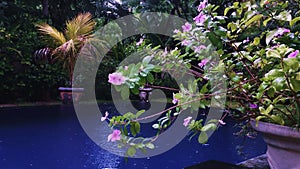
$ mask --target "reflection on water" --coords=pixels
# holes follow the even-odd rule
[[[86,166],[91,166],[91,163],[93,166],[97,166],[97,169],[116,169],[120,168],[119,166],[120,162],[122,159],[122,157],[117,156],[109,153],[109,152],[101,150],[99,150],[99,147],[92,142],[88,141],[86,143],[87,148],[88,146],[87,150],[91,150],[90,152],[85,154],[86,158],[87,156],[86,163],[85,167]],[[88,168],[90,167],[86,167]]]

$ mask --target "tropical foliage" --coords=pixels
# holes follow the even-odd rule
[[[210,120],[204,124],[201,119],[199,120],[188,117],[181,123],[198,136],[199,143],[204,143],[208,141],[208,133],[218,128],[218,126],[226,124],[223,120],[225,116],[230,116],[244,124],[253,118],[291,127],[300,128],[300,102],[299,95],[300,89],[299,66],[300,60],[299,49],[300,45],[299,28],[300,15],[299,7],[292,2],[272,0],[237,2],[228,3],[226,7],[220,10],[220,6],[211,4],[204,0],[198,7],[198,15],[194,16],[193,23],[185,23],[180,30],[175,30],[174,39],[180,41],[179,45],[184,49],[165,50],[161,51],[156,47],[150,47],[154,52],[145,57],[142,63],[128,65],[128,67],[119,67],[115,73],[121,81],[116,82],[111,79],[110,83],[115,84],[117,90],[122,93],[127,88],[134,90],[144,84],[141,79],[152,77],[151,73],[159,71],[180,71],[184,62],[189,71],[185,73],[192,73],[197,79],[193,81],[189,81],[187,85],[179,84],[178,92],[173,95],[173,113],[170,108],[155,115],[159,116],[166,113],[164,117],[160,118],[154,128],[160,131],[171,125],[173,120],[187,109],[196,110],[213,106],[222,107],[222,100],[227,99],[225,104],[226,108],[219,119]],[[118,139],[123,145],[132,136],[125,131],[128,125],[136,131],[140,131],[138,123],[141,112],[134,114],[128,113],[120,117],[111,117],[110,126],[116,130],[120,130]],[[139,144],[129,144],[135,149],[139,149]],[[157,62],[155,66],[149,62],[150,58]],[[127,153],[129,157],[133,155],[131,148]],[[218,100],[214,105],[210,105],[212,100]],[[155,139],[150,142],[155,144]]]
[[[95,20],[94,22],[90,13],[84,13],[79,15],[73,19],[66,22],[66,27],[64,33],[60,32],[55,28],[45,23],[37,24],[38,30],[44,35],[51,38],[49,42],[50,42],[50,46],[55,46],[52,48],[41,49],[35,52],[35,60],[40,61],[38,60],[44,59],[52,61],[62,61],[63,65],[67,70],[69,75],[70,84],[72,85],[72,81],[73,73],[77,57],[81,49],[86,42],[91,36],[96,24]]]

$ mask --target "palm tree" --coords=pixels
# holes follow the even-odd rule
[[[58,61],[62,61],[63,65],[67,70],[69,75],[70,84],[72,85],[72,78],[76,60],[81,49],[87,41],[92,35],[93,32],[96,25],[96,22],[92,19],[92,15],[89,13],[81,13],[71,20],[67,21],[65,30],[63,33],[59,31],[55,28],[45,23],[37,24],[38,30],[46,37],[50,39],[54,48],[47,47],[36,51],[34,55],[35,61],[47,61],[51,63]]]

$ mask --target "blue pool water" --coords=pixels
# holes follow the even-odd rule
[[[238,129],[233,127],[233,122],[227,121],[226,125],[218,129],[212,136],[207,145],[202,145],[198,143],[196,137],[190,141],[188,136],[179,144],[172,149],[160,155],[147,158],[135,159],[130,157],[127,162],[123,157],[120,157],[100,148],[85,134],[78,121],[72,105],[59,105],[57,106],[14,107],[0,109],[0,169],[106,169],[110,168],[117,169],[180,169],[201,162],[209,160],[217,160],[232,163],[236,163],[245,160],[245,158],[237,154],[236,145],[241,144],[243,140],[240,138],[234,137],[232,133]],[[259,137],[254,140],[246,140],[244,152],[248,155],[247,159],[264,153],[266,148],[265,144],[262,139]],[[99,104],[101,110],[114,109],[111,104]]]

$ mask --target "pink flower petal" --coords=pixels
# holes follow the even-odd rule
[[[109,141],[114,142],[121,139],[121,131],[119,130],[114,130],[113,133],[108,136],[108,143]]]
[[[207,0],[203,0],[205,1],[201,2],[197,9],[199,13],[200,12],[206,7]]]
[[[227,124],[222,120],[218,120],[219,124],[223,125]]]
[[[189,124],[192,118],[190,115],[189,117],[185,118],[183,124],[186,128]]]
[[[144,39],[142,38],[140,38],[139,42],[136,43],[137,46],[140,46],[143,42]]]
[[[116,73],[109,74],[109,78],[108,82],[114,85],[120,85],[124,83],[125,83],[126,79],[121,73],[115,72]]]
[[[182,26],[183,32],[188,32],[192,29],[192,25],[191,24],[187,22],[188,23],[186,23]]]
[[[173,104],[177,104],[179,101],[179,100],[175,98],[175,94],[173,92],[173,98],[172,102]]]
[[[209,60],[205,58],[206,59],[201,60],[201,62],[197,65],[200,67],[202,67],[206,65],[209,61]]]
[[[289,54],[288,57],[289,58],[297,58],[295,57],[299,54],[299,50],[295,50],[295,51]]]
[[[206,46],[202,45],[201,45],[197,47],[193,50],[197,53],[200,53],[202,49],[206,49]]]
[[[191,41],[189,40],[183,40],[181,43],[182,46],[189,46],[191,43]]]
[[[204,21],[205,23],[206,17],[203,13],[201,13],[194,18],[192,19],[195,21],[196,25],[203,25]]]
[[[107,119],[108,115],[109,115],[107,111],[106,110],[105,115],[104,117],[101,117],[101,121],[105,121]]]
[[[254,104],[250,103],[249,106],[249,108],[254,109],[258,108],[257,104]]]

